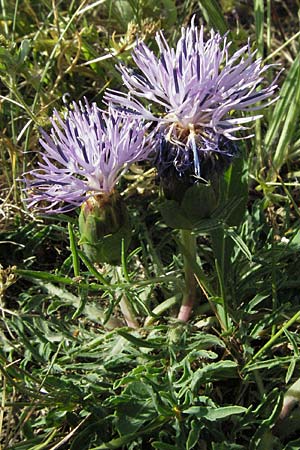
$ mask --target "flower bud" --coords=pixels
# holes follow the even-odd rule
[[[103,263],[109,263],[115,265],[120,263],[121,259],[122,240],[124,240],[124,246],[126,251],[130,243],[131,231],[127,209],[125,204],[119,194],[115,192],[109,195],[96,195],[89,198],[83,203],[79,218],[80,242],[86,255],[92,262]]]

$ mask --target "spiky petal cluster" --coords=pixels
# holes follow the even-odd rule
[[[233,111],[252,111],[262,108],[263,104],[256,106],[257,102],[263,102],[271,96],[277,87],[275,82],[266,87],[262,87],[263,75],[269,66],[261,68],[261,59],[254,59],[255,52],[251,53],[249,43],[229,57],[229,48],[231,44],[226,37],[212,31],[209,39],[205,42],[203,26],[199,29],[195,24],[195,18],[193,18],[190,27],[182,28],[181,36],[175,48],[170,47],[162,32],[157,33],[156,40],[159,50],[158,57],[141,41],[133,52],[133,59],[139,69],[137,73],[124,66],[120,67],[124,84],[128,88],[129,94],[113,91],[107,94],[106,98],[128,110],[149,120],[157,121],[159,129],[164,132],[167,141],[181,148],[184,162],[189,154],[193,164],[196,176],[200,176],[200,160],[209,152],[223,152],[217,147],[222,135],[224,140],[236,140],[236,131],[245,129],[244,123],[252,122],[260,116],[254,114],[244,117],[231,116]],[[158,115],[139,99],[149,101],[162,109]]]
[[[138,119],[127,115],[123,115],[109,107],[107,112],[101,112],[94,102],[91,106],[86,99],[84,104],[73,102],[73,109],[68,111],[63,121],[56,110],[51,120],[52,126],[50,136],[42,129],[40,143],[44,150],[42,157],[43,162],[39,163],[38,168],[26,174],[26,189],[29,193],[29,207],[39,202],[39,207],[46,212],[63,212],[73,209],[81,204],[93,194],[110,193],[121,176],[130,164],[147,158],[151,150],[151,141],[146,137],[148,125],[144,125],[143,119]],[[46,206],[40,203],[46,200]],[[61,206],[62,201],[65,205]]]

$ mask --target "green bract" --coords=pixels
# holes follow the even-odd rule
[[[172,228],[192,230],[199,224],[200,220],[210,218],[212,213],[216,209],[218,201],[218,196],[217,192],[218,190],[215,185],[211,183],[205,184],[200,183],[189,187],[185,192],[182,201],[177,201],[172,199],[163,201],[160,206],[160,211],[166,224]]]
[[[83,247],[85,253],[92,262],[101,263],[109,263],[114,265],[119,263],[121,259],[122,239],[124,242],[125,251],[128,247],[130,242],[131,230],[128,213],[125,204],[117,192],[109,196],[101,195],[91,197],[82,205],[81,212],[79,217],[80,243]]]

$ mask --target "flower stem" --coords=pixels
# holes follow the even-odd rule
[[[184,255],[184,262],[185,284],[185,290],[182,302],[178,316],[178,319],[187,322],[189,319],[195,302],[196,294],[196,288],[197,284],[192,266],[196,259],[196,236],[192,234],[191,230],[181,230],[181,238],[182,244],[186,252]]]
[[[119,306],[128,327],[135,328],[133,329],[139,328],[139,324],[134,316],[132,308],[125,294],[123,294],[121,299],[119,303]]]
[[[139,328],[139,325],[130,302],[126,296],[126,292],[123,291],[121,299],[119,302],[119,306],[126,323],[128,327],[135,328],[133,329]],[[116,276],[116,280],[120,281],[123,277],[122,278],[121,268],[118,266],[116,266],[115,269]]]

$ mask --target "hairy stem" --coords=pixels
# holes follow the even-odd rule
[[[125,294],[123,294],[121,299],[119,303],[119,306],[128,327],[135,328],[135,329],[140,327],[135,317],[130,303],[127,298]]]
[[[192,234],[191,230],[181,230],[181,238],[182,244],[187,253],[184,256],[184,262],[185,284],[185,290],[181,306],[178,315],[178,319],[186,322],[188,321],[192,312],[196,297],[196,288],[197,284],[192,266],[196,259],[196,236]]]

